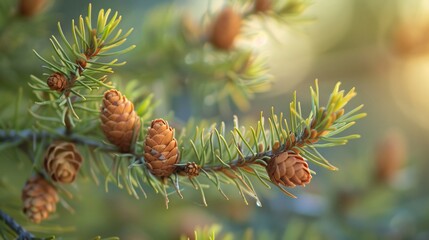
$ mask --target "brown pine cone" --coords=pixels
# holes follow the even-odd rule
[[[40,175],[35,175],[28,180],[23,188],[21,197],[24,204],[23,211],[26,216],[32,221],[36,223],[40,223],[40,222],[48,217],[50,213],[56,212],[56,204],[59,200],[55,187],[53,186]]]
[[[73,143],[67,142],[55,142],[50,145],[47,150],[45,154],[44,161],[44,167],[47,173],[51,176],[52,180],[57,182],[64,183],[69,183],[73,182],[78,172],[82,162],[82,157],[78,151]]]
[[[140,127],[140,122],[139,118],[134,110],[134,104],[130,101],[117,90],[112,89],[105,92],[102,104],[100,117],[101,119],[101,127],[107,139],[119,148],[121,152],[130,152],[131,148],[138,136]]]
[[[184,168],[185,174],[189,177],[195,177],[199,175],[201,167],[197,164],[194,162],[188,162],[187,164],[186,162],[185,170]]]
[[[144,156],[146,163],[147,163],[152,174],[159,177],[167,177],[171,175],[174,171],[179,160],[179,153],[176,139],[174,137],[174,129],[168,125],[168,122],[162,119],[153,120],[149,129],[146,137],[144,151],[145,151]]]
[[[214,46],[219,49],[224,50],[228,50],[232,48],[234,43],[235,38],[236,38],[240,31],[242,21],[241,16],[237,13],[231,8],[227,7],[227,8],[223,9],[214,22],[211,31],[209,35],[209,42]]]
[[[254,12],[265,12],[270,10],[272,6],[272,4],[271,0],[255,0],[254,7]]]
[[[407,158],[407,152],[406,141],[403,135],[399,132],[394,131],[386,133],[384,137],[378,141],[375,151],[375,180],[380,183],[388,183],[395,179],[399,173],[401,169],[406,162]]]
[[[47,0],[20,0],[18,4],[18,11],[19,15],[26,17],[31,17],[36,15],[42,11],[44,9],[48,2]]]
[[[268,162],[266,169],[269,176],[272,182],[276,184],[280,184],[288,187],[303,186],[306,184],[310,183],[312,177],[307,163],[302,156],[292,151],[288,151],[275,156]]]
[[[67,78],[62,73],[56,72],[49,76],[47,80],[47,84],[51,90],[56,90],[54,91],[60,92],[64,91],[67,85]]]
[[[79,66],[79,71],[80,73],[85,69],[87,65],[87,61],[83,58],[80,58],[76,60],[76,62]]]

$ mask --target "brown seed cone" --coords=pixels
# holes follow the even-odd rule
[[[175,164],[177,164],[179,159],[179,153],[176,139],[174,137],[174,129],[169,126],[167,121],[160,119],[156,119],[152,121],[151,126],[148,130],[145,142],[144,153],[145,160],[149,167],[149,169],[155,176],[162,177],[167,177],[171,175],[176,168]]]
[[[386,134],[383,138],[379,140],[375,150],[375,179],[377,182],[388,183],[395,179],[403,166],[406,162],[407,158],[407,154],[406,141],[401,133],[395,131],[391,131]]]
[[[140,122],[139,118],[134,110],[134,104],[130,101],[117,90],[112,89],[104,92],[104,97],[102,101],[101,114],[100,116],[102,129],[107,139],[119,148],[121,152],[129,152],[138,135],[140,127]]]
[[[85,69],[87,65],[87,61],[84,58],[80,58],[76,60],[76,62],[79,66],[79,73],[82,73],[84,69]]]
[[[414,20],[410,22],[404,22],[396,24],[391,38],[392,40],[392,50],[401,57],[409,57],[421,55],[426,55],[429,50],[429,22],[426,20]]]
[[[288,187],[303,186],[306,184],[310,183],[312,177],[307,163],[302,156],[292,151],[288,151],[275,156],[268,162],[266,169],[269,176],[272,182],[276,184],[280,184]]]
[[[255,0],[254,7],[254,11],[257,12],[264,12],[269,11],[272,7],[272,1],[270,0]]]
[[[36,15],[42,11],[44,9],[48,2],[47,0],[20,0],[18,6],[18,11],[19,15],[26,17],[31,17]]]
[[[272,149],[273,153],[275,153],[279,152],[280,148],[281,147],[280,142],[277,141],[273,144]]]
[[[40,175],[35,175],[28,180],[23,188],[21,197],[24,205],[23,210],[24,213],[32,222],[39,223],[50,215],[48,214],[55,212],[56,208],[56,204],[59,200],[55,187],[53,186]]]
[[[201,167],[197,164],[194,162],[188,162],[186,165],[184,170],[186,175],[189,177],[195,177],[199,175]]]
[[[47,173],[51,176],[52,180],[57,182],[64,183],[70,183],[74,181],[82,162],[82,157],[78,151],[73,143],[67,142],[53,142],[48,148],[45,154],[44,161],[44,167]]]
[[[56,72],[49,76],[47,80],[47,84],[51,90],[54,90],[60,92],[64,91],[67,85],[67,78],[62,73]]]
[[[240,31],[242,21],[241,16],[237,13],[231,8],[227,7],[228,8],[223,9],[220,13],[215,20],[213,25],[209,34],[209,42],[214,46],[219,49],[224,50],[228,50],[232,48],[234,43],[235,38],[236,38]]]

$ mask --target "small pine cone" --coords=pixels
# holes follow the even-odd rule
[[[228,50],[232,48],[234,43],[235,38],[236,38],[240,31],[241,25],[242,20],[240,15],[230,8],[225,8],[217,17],[212,27],[211,31],[209,35],[209,42],[214,46],[222,50]]]
[[[280,142],[277,141],[273,144],[272,149],[273,153],[277,153],[280,149],[281,145],[280,146]]]
[[[80,58],[76,60],[76,62],[79,66],[79,73],[83,73],[81,72],[86,68],[87,64],[87,62],[84,58]]]
[[[40,223],[40,222],[48,217],[50,213],[56,212],[56,204],[59,200],[55,187],[53,186],[40,175],[35,175],[28,180],[23,188],[21,197],[24,205],[23,210],[24,214],[32,221],[36,223]]]
[[[47,84],[51,90],[54,90],[60,92],[64,91],[67,85],[67,78],[62,73],[56,72],[49,76],[47,80]]]
[[[51,176],[52,180],[57,182],[64,183],[69,183],[73,182],[78,172],[82,162],[82,157],[78,151],[73,143],[67,142],[55,142],[50,145],[47,150],[45,154],[44,161],[44,167],[47,173]]]
[[[20,0],[18,4],[18,12],[20,16],[27,17],[31,17],[36,15],[42,11],[44,9],[48,2],[47,0]]]
[[[272,9],[272,4],[271,0],[255,0],[254,7],[254,11],[257,12],[266,12]]]
[[[275,156],[270,160],[266,168],[268,174],[272,182],[276,184],[280,184],[288,187],[303,186],[306,184],[310,183],[312,177],[307,163],[300,155],[292,151],[288,151]]]
[[[130,101],[117,90],[112,89],[105,92],[102,104],[100,117],[101,119],[101,127],[107,139],[119,148],[121,152],[131,152],[131,147],[137,138],[140,127],[140,122],[139,118],[134,110],[134,104]]]
[[[189,177],[195,177],[199,175],[201,167],[197,164],[194,162],[188,162],[186,165],[184,170],[186,175]]]
[[[174,137],[174,129],[168,125],[168,122],[162,119],[156,119],[152,121],[151,126],[148,130],[145,142],[144,153],[145,160],[148,165],[150,170],[155,176],[162,177],[168,177],[174,172],[179,159],[179,153],[176,139]]]

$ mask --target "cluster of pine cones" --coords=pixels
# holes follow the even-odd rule
[[[26,183],[22,191],[22,199],[24,203],[23,211],[30,220],[36,223],[39,223],[48,217],[50,213],[56,212],[56,204],[59,200],[55,186],[50,183],[43,175],[37,174],[29,179]],[[52,181],[63,184],[68,184],[74,181],[82,163],[83,159],[74,144],[70,142],[60,141],[56,141],[48,147],[45,154],[43,163],[45,171]]]
[[[100,112],[101,128],[108,141],[117,147],[119,152],[126,153],[134,153],[134,146],[140,131],[140,119],[134,109],[134,104],[117,90],[114,89],[105,91]],[[189,163],[178,170],[176,165],[179,161],[179,154],[177,141],[174,137],[174,129],[169,126],[168,122],[162,119],[154,119],[148,130],[143,155],[150,172],[161,179],[166,178],[175,172],[190,177],[194,177],[199,174],[200,166],[194,163]],[[54,141],[47,149],[44,158],[43,166],[47,176],[54,182],[61,184],[68,184],[74,181],[82,163],[83,159],[76,147],[73,143],[65,141]],[[27,181],[22,191],[22,199],[24,203],[24,212],[31,221],[39,223],[55,211],[58,200],[57,190],[53,184],[42,174],[37,174]]]
[[[150,172],[161,179],[165,179],[174,173],[190,177],[197,177],[201,169],[199,165],[193,162],[189,162],[182,167],[178,167],[180,153],[178,149],[178,143],[174,136],[174,130],[164,119],[154,119],[148,129],[145,141],[143,157]],[[117,90],[113,89],[104,93],[100,114],[101,128],[108,141],[117,147],[119,152],[136,154],[134,148],[141,126],[140,119],[134,109],[134,104]],[[55,141],[47,148],[44,159],[44,168],[47,174],[53,182],[64,184],[72,183],[75,179],[83,160],[75,145],[71,142],[61,141]],[[289,150],[275,154],[267,163],[266,170],[273,183],[289,187],[302,186],[309,183],[312,177],[306,161],[298,152]],[[22,193],[22,199],[24,203],[24,212],[33,222],[37,223],[47,218],[49,214],[55,211],[55,207],[58,200],[56,189],[43,175],[39,174],[27,181]]]
[[[116,145],[121,152],[126,153],[133,153],[135,142],[139,134],[141,125],[140,120],[135,111],[133,103],[129,100],[117,90],[113,89],[105,92],[101,109],[101,127],[106,137],[112,144]],[[143,156],[148,168],[152,174],[160,178],[166,178],[178,170],[176,165],[179,161],[179,153],[177,141],[174,136],[174,129],[163,119],[154,119],[151,123],[146,136]],[[192,169],[185,167],[183,170],[186,176],[192,177],[198,175],[200,167],[196,166]]]
[[[151,124],[146,134],[143,157],[150,172],[161,179],[165,179],[175,173],[191,178],[199,175],[201,166],[193,162],[188,162],[182,167],[178,167],[180,156],[177,141],[174,136],[174,129],[163,119],[154,119]],[[140,132],[141,124],[140,119],[134,109],[134,104],[116,89],[111,89],[104,93],[100,112],[101,128],[108,141],[117,147],[119,152],[136,154],[134,147]],[[75,179],[83,160],[75,145],[71,142],[61,141],[55,141],[47,148],[43,163],[46,174],[54,182],[65,184],[72,183]],[[24,212],[31,221],[38,223],[47,218],[49,214],[55,212],[56,204],[59,200],[55,186],[40,173],[27,180],[22,192],[22,199],[24,203]],[[309,183],[312,177],[306,160],[296,150],[288,150],[275,154],[267,163],[266,170],[272,182],[278,185],[283,185],[288,187],[303,186]],[[224,8],[213,22],[207,40],[215,47],[222,50],[230,50],[233,46],[234,40],[240,31],[242,17],[231,8]],[[62,92],[67,88],[68,80],[62,73],[53,73],[47,80],[47,84],[51,90]],[[270,11],[271,7],[271,0],[256,0],[254,6],[253,13]],[[314,141],[312,132],[300,137],[310,141]],[[293,142],[286,143],[286,149],[290,149],[289,145],[298,143],[292,134]]]

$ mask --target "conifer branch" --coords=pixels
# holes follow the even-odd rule
[[[38,131],[31,129],[25,129],[17,131],[13,130],[4,130],[0,129],[0,148],[3,149],[18,145],[24,145],[33,141],[39,142],[43,139],[49,139],[53,141],[63,139],[61,140],[66,140],[85,146],[98,149],[103,151],[110,152],[117,152],[117,148],[111,145],[92,139],[90,139],[86,136],[76,133],[69,135],[66,134],[66,128],[60,128],[55,131],[57,132],[45,131]]]
[[[326,106],[320,108],[318,85],[316,80],[315,89],[311,88],[312,108],[307,118],[302,116],[300,104],[297,100],[295,95],[290,105],[289,121],[283,118],[283,113],[276,115],[273,110],[267,122],[262,115],[256,127],[245,128],[239,125],[238,118],[234,118],[234,128],[227,133],[224,123],[218,128],[214,125],[210,126],[208,131],[198,127],[193,131],[191,122],[187,129],[188,133],[182,130],[179,139],[180,153],[181,157],[174,170],[170,173],[187,176],[191,184],[201,191],[204,199],[204,189],[197,179],[199,169],[215,184],[220,193],[226,197],[222,190],[222,184],[234,183],[247,203],[245,195],[251,196],[260,204],[251,180],[247,175],[253,175],[265,185],[273,181],[268,177],[265,169],[273,158],[283,153],[292,151],[303,156],[308,160],[332,170],[337,169],[317,151],[317,147],[331,147],[345,144],[349,139],[358,138],[358,134],[339,138],[333,137],[353,125],[355,120],[364,117],[364,113],[358,113],[362,105],[345,114],[344,107],[356,94],[353,89],[346,94],[339,90],[339,82],[335,87]],[[60,139],[76,143],[89,149],[98,149],[104,152],[103,156],[94,156],[92,160],[98,162],[98,168],[106,177],[106,184],[110,181],[115,182],[120,188],[125,187],[129,193],[137,197],[135,187],[142,188],[139,178],[153,187],[155,191],[163,193],[168,203],[165,176],[159,181],[148,171],[153,171],[152,167],[142,155],[139,146],[143,146],[139,140],[136,144],[136,152],[120,153],[119,149],[95,139],[93,140],[76,133],[69,135],[65,134],[66,129],[60,128],[53,131],[34,131],[29,129],[20,131],[0,131],[0,139],[4,142],[14,142],[19,145],[24,142],[35,141],[47,138],[53,141]],[[104,159],[109,156],[114,164],[110,170],[105,165]],[[180,196],[179,180],[172,180],[172,185]],[[132,174],[132,168],[144,168],[143,171],[137,171]],[[122,184],[120,178],[125,178]],[[292,195],[283,189],[286,194]],[[321,145],[319,141],[326,142]],[[105,153],[113,153],[113,156]]]
[[[182,151],[181,163],[195,161],[209,178],[213,176],[218,179],[221,174],[226,182],[234,181],[239,188],[247,189],[249,195],[256,198],[256,194],[251,186],[251,181],[244,175],[249,174],[254,175],[264,183],[271,182],[264,169],[274,157],[290,151],[300,154],[308,160],[331,170],[337,169],[316,150],[320,147],[332,147],[345,144],[348,140],[360,137],[356,134],[338,138],[333,137],[354,124],[355,120],[367,115],[363,113],[356,113],[363,107],[360,106],[345,114],[344,107],[356,94],[353,88],[346,95],[343,90],[339,90],[340,82],[335,86],[330,98],[325,107],[320,107],[318,85],[316,80],[315,90],[310,88],[312,99],[312,108],[307,118],[302,116],[300,104],[297,100],[295,94],[290,106],[289,121],[283,118],[283,113],[276,115],[273,110],[268,120],[269,128],[265,129],[265,121],[261,113],[261,118],[256,128],[250,127],[250,132],[238,125],[238,118],[234,119],[234,129],[227,134],[223,123],[218,130],[214,124],[206,131],[198,127],[188,135],[190,144],[187,144],[183,134],[179,139],[183,147]],[[178,172],[183,172],[185,165],[178,166]],[[214,182],[219,188],[220,180]],[[324,144],[317,144],[322,140]],[[285,193],[290,194],[283,189]]]
[[[18,235],[18,238],[16,239],[23,240],[30,240],[34,238],[34,236],[23,228],[20,224],[16,222],[13,218],[1,210],[0,211],[0,219],[14,232]]]
[[[134,45],[118,51],[114,51],[125,42],[127,37],[132,32],[132,28],[124,34],[120,28],[116,33],[114,32],[120,23],[121,19],[117,12],[110,17],[111,10],[104,11],[104,9],[100,9],[95,26],[93,26],[91,14],[92,10],[91,4],[89,4],[88,11],[88,15],[84,17],[80,16],[76,24],[74,20],[72,22],[73,41],[69,41],[63,31],[60,23],[58,23],[58,28],[60,39],[59,41],[54,35],[50,39],[54,52],[51,60],[43,57],[35,51],[36,56],[45,63],[48,71],[45,75],[49,76],[47,83],[36,76],[32,76],[33,81],[30,85],[36,93],[37,97],[41,100],[38,107],[33,106],[30,110],[37,120],[49,120],[50,118],[41,117],[34,111],[41,111],[44,106],[50,107],[50,109],[44,109],[45,115],[52,115],[53,109],[55,118],[59,119],[62,124],[66,126],[66,134],[71,134],[76,121],[81,121],[79,112],[91,111],[95,106],[86,101],[90,92],[102,88],[112,88],[111,83],[106,83],[107,78],[106,74],[113,73],[112,67],[121,66],[126,62],[118,63],[117,59],[107,62],[99,62],[103,57],[123,54],[133,49]]]
[[[359,135],[336,136],[353,125],[354,121],[366,115],[360,112],[362,105],[346,113],[344,107],[356,94],[353,89],[346,94],[337,83],[326,106],[320,107],[318,83],[311,89],[312,107],[307,116],[303,114],[295,93],[289,107],[288,118],[281,112],[276,114],[273,108],[269,117],[261,116],[256,126],[244,128],[235,116],[230,131],[224,123],[211,125],[190,123],[175,136],[175,129],[163,119],[155,119],[150,124],[145,121],[151,118],[152,111],[151,96],[147,96],[137,107],[118,90],[98,91],[113,87],[106,76],[114,72],[112,68],[126,64],[116,59],[102,62],[102,58],[126,53],[135,46],[117,50],[126,40],[132,29],[123,34],[121,29],[114,32],[121,20],[120,16],[109,9],[99,11],[96,23],[92,23],[91,8],[89,4],[88,15],[72,22],[72,41],[68,40],[58,23],[59,38],[52,36],[50,40],[53,48],[53,56],[47,58],[34,51],[37,57],[45,63],[47,82],[33,75],[29,84],[36,94],[37,102],[30,108],[30,112],[37,121],[34,129],[0,130],[0,149],[18,147],[26,152],[32,160],[35,170],[41,173],[36,180],[29,178],[22,192],[28,198],[24,211],[30,219],[37,223],[45,219],[54,211],[59,198],[56,190],[61,184],[73,182],[80,170],[99,184],[99,175],[104,176],[104,185],[107,192],[110,182],[139,199],[138,190],[146,197],[146,187],[152,188],[157,193],[163,194],[167,208],[170,194],[175,192],[183,199],[181,184],[188,185],[200,192],[203,204],[207,205],[205,190],[213,186],[228,200],[222,186],[229,184],[234,185],[247,205],[249,196],[262,206],[253,182],[255,178],[268,188],[273,184],[277,186],[287,195],[295,197],[281,186],[292,187],[308,184],[314,172],[308,167],[307,160],[331,170],[337,169],[318,152],[318,148],[343,145]],[[159,60],[168,64],[169,72],[177,75],[182,83],[192,82],[191,88],[213,103],[233,101],[241,110],[248,107],[248,101],[254,93],[266,90],[270,80],[265,61],[254,54],[253,50],[234,47],[234,39],[239,32],[242,18],[248,17],[244,12],[237,13],[231,8],[225,8],[213,21],[221,30],[225,27],[232,28],[233,32],[226,43],[217,39],[223,32],[208,31],[208,27],[195,38],[182,36],[186,26],[178,25],[177,18],[158,13],[155,17],[167,21],[151,21],[165,26],[152,25],[151,29],[155,35],[145,34],[156,40],[165,39],[162,27],[175,29],[173,35],[159,53],[157,48],[147,49],[145,64],[153,64],[150,55],[174,56],[178,59]],[[280,15],[299,11],[293,6],[276,3],[269,13]],[[46,206],[36,206],[34,199],[44,201]],[[296,170],[301,172],[291,177],[285,175]],[[230,26],[221,26],[225,19],[230,22]],[[100,136],[99,127],[105,136]],[[155,45],[147,41],[149,47]],[[106,138],[112,145],[105,143]]]

